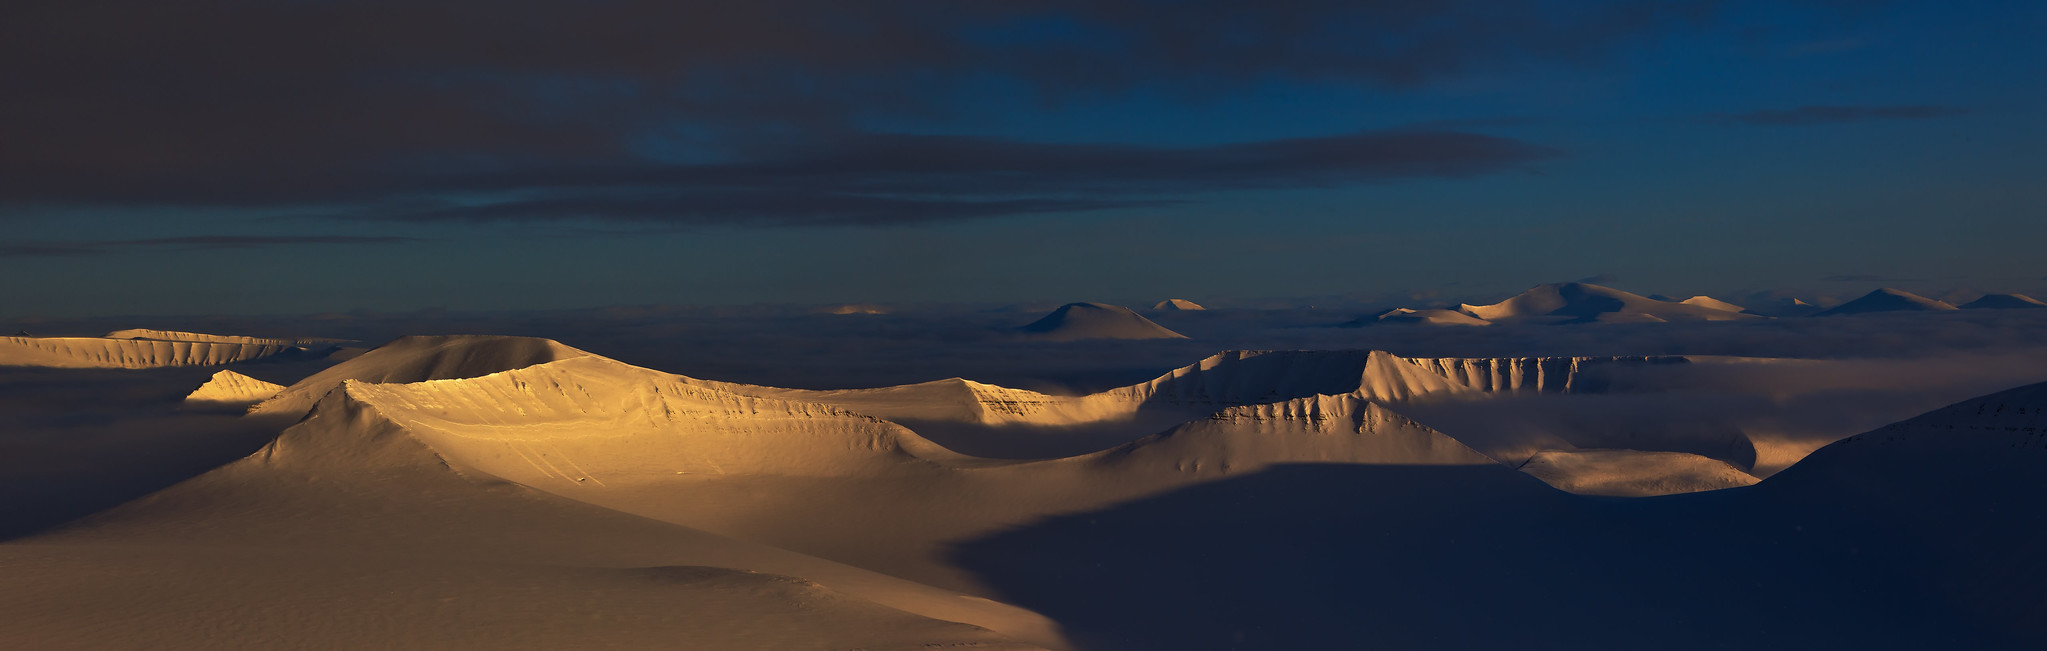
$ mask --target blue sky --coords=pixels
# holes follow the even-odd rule
[[[248,2],[193,8],[121,1],[33,4],[0,32],[0,142],[0,308],[6,316],[558,308],[629,304],[1100,300],[1147,302],[1174,295],[1226,305],[1270,298],[1497,298],[1532,284],[1609,273],[1631,291],[1736,296],[1767,289],[1847,295],[1890,284],[1922,291],[2038,291],[2047,284],[2038,244],[2047,240],[2046,7],[2028,2],[1181,2],[849,3]]]

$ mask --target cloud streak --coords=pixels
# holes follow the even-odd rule
[[[1717,117],[1715,121],[1727,124],[1750,126],[1804,126],[1879,121],[1928,120],[1960,116],[1969,113],[1965,108],[1931,105],[1903,105],[1899,106],[1808,106],[1779,110],[1761,110]]]
[[[420,241],[414,238],[383,236],[344,236],[338,235],[272,236],[212,235],[122,240],[4,243],[0,245],[0,257],[84,257],[143,250],[247,249],[280,246],[307,245],[360,245],[393,244]]]
[[[705,165],[631,165],[607,168],[531,171],[448,180],[469,193],[515,192],[521,197],[499,201],[419,202],[371,206],[334,215],[339,217],[410,222],[508,222],[573,220],[670,225],[893,225],[1016,215],[1082,212],[1170,205],[1204,193],[1232,190],[1339,187],[1415,178],[1459,178],[1511,171],[1562,155],[1558,150],[1503,137],[1455,132],[1401,130],[1196,147],[1037,143],[953,136],[864,135],[785,149],[758,160]]]

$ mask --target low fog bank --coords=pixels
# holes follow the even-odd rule
[[[286,422],[241,417],[239,411],[192,409],[181,400],[219,368],[199,367],[140,370],[0,368],[0,411],[8,420],[0,426],[0,540],[21,535],[108,508],[165,487],[251,453],[270,441]],[[292,381],[316,371],[319,364],[254,362],[235,365],[236,371]]]
[[[134,317],[82,320],[11,320],[0,327],[40,335],[98,335],[118,328],[141,327],[266,336],[338,337],[373,346],[405,334],[499,334],[544,337],[625,362],[701,378],[798,388],[870,387],[960,377],[1007,386],[1062,393],[1087,392],[1142,381],[1222,349],[1377,349],[1417,357],[1580,356],[1676,354],[1841,359],[1866,358],[1903,359],[1952,357],[2039,359],[2047,310],[1874,314],[1849,317],[1765,319],[1738,322],[1562,325],[1506,324],[1472,329],[1393,325],[1337,327],[1359,315],[1349,310],[1320,309],[1147,312],[1159,324],[1190,336],[1188,340],[1043,342],[1019,339],[1012,330],[1042,315],[1031,310],[930,306],[884,314],[826,314],[808,307],[695,308],[651,307],[512,313],[361,313],[292,317]]]

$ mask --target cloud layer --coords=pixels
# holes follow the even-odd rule
[[[1174,149],[872,134],[873,118],[942,119],[955,110],[961,84],[1002,79],[1047,102],[1149,86],[1188,98],[1225,95],[1267,82],[1360,84],[1401,89],[1475,73],[1596,62],[1620,45],[1704,14],[1711,2],[1289,2],[1271,3],[1042,0],[1004,3],[771,1],[738,3],[492,1],[327,3],[262,0],[169,4],[131,0],[20,3],[0,28],[0,142],[0,202],[339,207],[334,214],[413,220],[596,219],[698,223],[885,223],[1123,207],[1214,188],[1307,187],[1493,173],[1556,154],[1538,145],[1454,130],[1357,134]]]

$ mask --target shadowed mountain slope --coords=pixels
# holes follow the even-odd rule
[[[1508,639],[1515,648],[1809,649],[1834,647],[2031,649],[2047,642],[2047,564],[2038,559],[2047,537],[2047,505],[2035,498],[2047,464],[2042,428],[2047,385],[2037,385],[1966,402],[1841,442],[1754,487],[1640,500],[1588,499],[1551,490],[1530,477],[1495,466],[1288,465],[1098,510],[1053,518],[958,545],[957,558],[1011,601],[1044,611],[1090,648],[1277,649],[1343,647],[1365,638],[1388,648],[1491,648]]]
[[[1830,316],[1885,312],[1950,311],[1958,308],[1945,302],[1920,296],[1896,288],[1882,288],[1851,301],[1818,313],[1814,316]]]
[[[1030,338],[1048,341],[1070,341],[1092,339],[1179,339],[1185,336],[1159,325],[1125,307],[1098,303],[1071,303],[1063,306],[1033,323],[1021,327],[1017,330]]]

